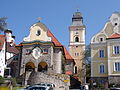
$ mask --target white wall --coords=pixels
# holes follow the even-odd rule
[[[0,75],[3,76],[4,76],[4,68],[6,67],[5,62],[5,42],[2,49],[0,52]]]

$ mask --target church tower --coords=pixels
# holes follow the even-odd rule
[[[85,45],[85,25],[83,23],[83,18],[80,12],[79,13],[78,11],[74,13],[72,19],[72,23],[69,28],[69,35],[70,33],[69,38],[69,50],[72,57],[74,58],[75,62],[74,72],[76,76],[78,76],[80,81],[83,83],[84,83],[84,76],[86,75],[83,75],[85,69],[84,68],[84,64],[83,66],[84,60]]]

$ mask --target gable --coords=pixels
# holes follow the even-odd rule
[[[24,38],[24,41],[33,41],[37,40],[42,41],[51,41],[51,39],[52,38],[48,37],[47,32],[48,28],[43,24],[39,22],[31,26],[30,31],[30,32],[29,36]]]
[[[108,38],[112,35],[116,33],[120,34],[120,13],[114,12],[116,13],[113,13],[111,17],[110,17],[108,22],[107,20],[107,22],[102,30],[93,36],[91,40],[91,43],[97,43],[102,42],[100,40],[102,37],[105,43],[106,39],[107,38]]]

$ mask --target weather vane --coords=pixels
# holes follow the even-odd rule
[[[39,22],[43,19],[40,17],[36,18],[38,19],[38,23]]]

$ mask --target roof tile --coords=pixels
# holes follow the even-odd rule
[[[65,47],[64,48],[64,49],[66,60],[74,60]]]
[[[63,46],[61,44],[55,37],[51,32],[49,29],[47,33],[48,35],[48,36],[52,38],[52,42],[56,45],[54,46]]]
[[[111,39],[120,38],[120,34],[116,33],[113,34],[109,37],[106,39]]]

